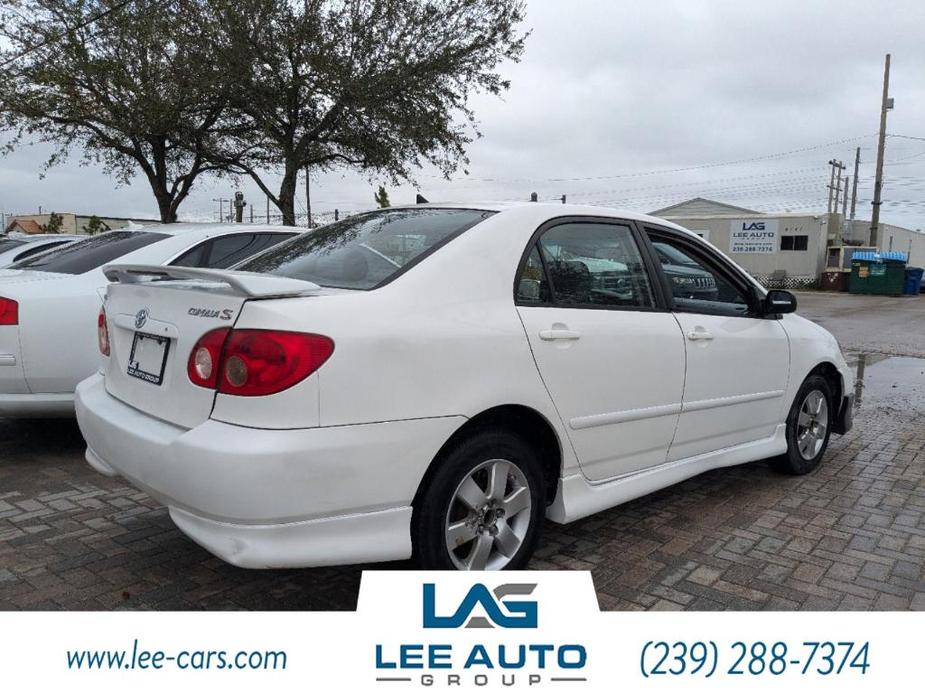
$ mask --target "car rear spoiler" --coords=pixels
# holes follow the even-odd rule
[[[103,268],[104,275],[111,281],[126,284],[136,284],[154,280],[199,280],[226,284],[236,292],[248,298],[280,298],[309,295],[321,290],[320,286],[311,282],[286,277],[238,271],[151,265],[108,265]]]

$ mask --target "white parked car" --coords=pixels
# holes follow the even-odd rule
[[[851,425],[852,376],[832,335],[794,314],[795,298],[786,291],[766,291],[716,249],[679,226],[655,218],[593,207],[532,205],[395,208],[352,217],[286,242],[228,272],[123,265],[107,267],[110,284],[100,330],[103,369],[78,387],[76,405],[90,465],[106,475],[120,475],[164,503],[181,531],[227,562],[246,567],[293,567],[414,558],[426,567],[500,570],[526,565],[545,517],[564,524],[714,468],[770,457],[784,471],[802,475],[818,466],[832,432],[845,432]],[[713,280],[709,295],[687,281],[671,281],[654,250],[654,241],[679,250]]]
[[[74,416],[73,399],[75,386],[98,368],[98,358],[96,321],[108,282],[101,268],[106,263],[114,261],[206,267],[228,267],[300,231],[292,228],[177,224],[153,227],[145,231],[114,231],[83,239],[19,261],[8,269],[0,270],[0,417],[70,417]]]
[[[9,236],[0,236],[0,268],[4,268],[19,261],[51,250],[56,247],[71,243],[77,240],[85,239],[85,236],[53,234],[38,234],[27,236],[23,235]]]

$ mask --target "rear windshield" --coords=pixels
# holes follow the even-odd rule
[[[0,252],[4,252],[12,249],[18,246],[22,245],[23,241],[12,239],[0,239]]]
[[[79,275],[99,267],[131,252],[168,237],[168,235],[149,232],[115,231],[106,233],[53,249],[47,253],[22,260],[11,266],[12,269],[26,269],[45,272]]]
[[[239,265],[235,269],[283,276],[313,282],[322,286],[355,289],[371,289],[386,283],[444,243],[493,214],[482,210],[425,208],[386,210],[357,215],[299,236],[272,248],[258,256]]]

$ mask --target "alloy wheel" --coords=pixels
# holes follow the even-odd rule
[[[481,463],[467,474],[459,484],[451,499],[445,522],[446,549],[456,568],[462,570],[499,570],[507,566],[523,544],[530,527],[533,500],[526,476],[515,463],[504,459],[492,459]]]
[[[801,457],[806,460],[812,460],[819,454],[825,442],[828,426],[828,405],[825,395],[819,390],[812,390],[805,397],[799,411],[797,422],[796,443]]]

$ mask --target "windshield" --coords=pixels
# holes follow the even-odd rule
[[[353,289],[371,289],[386,283],[447,241],[495,213],[480,210],[423,208],[386,210],[358,215],[323,227],[272,248],[258,256],[239,265],[234,269],[285,276],[313,282],[322,286]]]
[[[46,253],[22,260],[12,265],[10,269],[25,269],[44,272],[79,275],[99,267],[131,252],[168,237],[168,235],[149,232],[115,231],[106,233],[73,243],[55,248]]]

